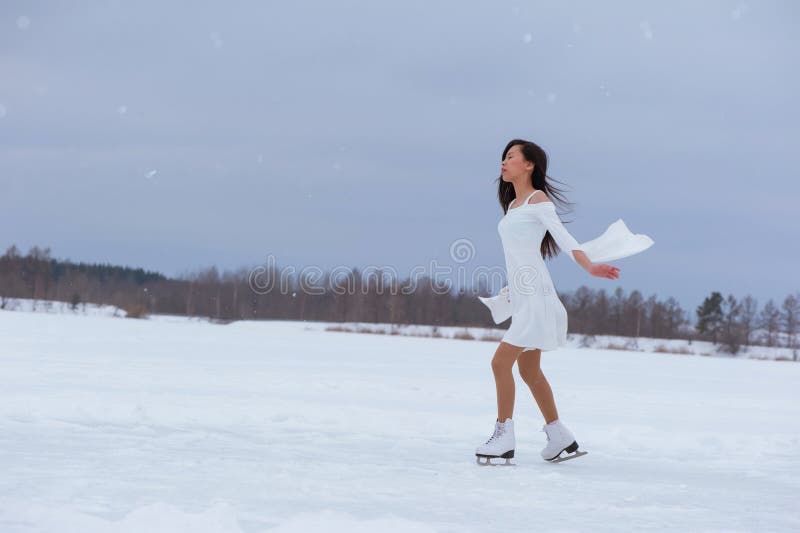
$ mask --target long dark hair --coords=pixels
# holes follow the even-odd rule
[[[539,146],[533,142],[521,139],[512,139],[503,150],[501,161],[505,160],[506,155],[510,148],[516,145],[520,145],[520,150],[525,159],[535,165],[531,177],[531,184],[534,189],[543,191],[552,200],[554,204],[564,206],[573,204],[563,196],[563,190],[551,185],[551,181],[561,182],[547,175],[548,157],[545,151]],[[516,198],[513,183],[503,181],[502,174],[498,179],[498,198],[504,214],[507,214],[509,205]],[[543,239],[541,245],[541,253],[543,258],[554,258],[558,253],[559,249],[553,237],[548,230]]]

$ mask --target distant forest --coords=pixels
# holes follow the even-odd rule
[[[252,268],[221,273],[214,267],[176,278],[143,269],[101,264],[76,263],[52,258],[49,248],[33,247],[24,256],[16,246],[11,246],[0,258],[0,309],[6,309],[12,297],[67,302],[76,310],[85,303],[107,304],[122,308],[129,317],[143,317],[149,314],[200,316],[221,321],[248,319],[268,319],[460,326],[495,327],[486,308],[476,297],[490,295],[485,289],[450,291],[435,290],[434,281],[427,278],[414,284],[378,274],[365,275],[355,267],[334,277],[327,273],[319,278],[327,281],[313,283],[308,279],[287,276],[282,290],[264,291],[252,288]],[[742,346],[754,344],[797,348],[800,317],[800,294],[789,294],[780,305],[770,300],[760,310],[756,300],[748,295],[740,299],[713,291],[691,316],[671,297],[662,301],[654,294],[646,298],[636,289],[627,295],[620,287],[611,293],[582,286],[573,292],[558,292],[568,312],[570,333],[713,341],[726,351],[736,354]],[[280,269],[263,267],[261,279],[278,280]]]

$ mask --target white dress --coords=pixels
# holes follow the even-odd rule
[[[521,205],[510,209],[497,225],[504,251],[508,285],[502,288],[497,296],[490,298],[478,297],[490,309],[494,322],[498,324],[511,316],[511,324],[501,341],[530,350],[539,349],[543,351],[553,350],[565,345],[568,325],[567,313],[555,290],[553,282],[540,251],[541,243],[548,230],[561,250],[577,263],[571,251],[583,250],[592,262],[609,261],[639,253],[655,243],[649,236],[632,234],[621,219],[610,225],[603,235],[580,245],[563,225],[552,202],[547,201],[531,204],[527,202],[540,190],[536,190]]]

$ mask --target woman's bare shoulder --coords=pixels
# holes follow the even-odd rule
[[[529,201],[530,204],[534,204],[546,202],[550,202],[551,201],[543,191],[539,190],[541,192],[537,192],[539,193],[533,195],[533,196]]]

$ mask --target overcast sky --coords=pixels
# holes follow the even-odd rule
[[[641,255],[613,262],[622,269],[619,281],[592,278],[563,255],[548,266],[560,291],[585,285],[675,297],[692,311],[711,290],[758,297],[760,304],[799,290],[799,114],[800,3],[792,1],[548,2],[321,1],[317,2],[41,2],[2,1],[0,17],[0,246],[50,246],[54,257],[139,266],[173,275],[214,264],[223,269],[256,265],[272,254],[281,266],[389,266],[405,278],[416,265],[451,264],[450,244],[462,238],[474,243],[475,258],[464,266],[505,267],[497,227],[502,212],[496,197],[501,151],[510,138],[523,137],[541,144],[551,156],[549,174],[567,184],[574,210],[563,218],[579,242],[594,238],[619,217],[635,232],[650,235],[657,244]]]

